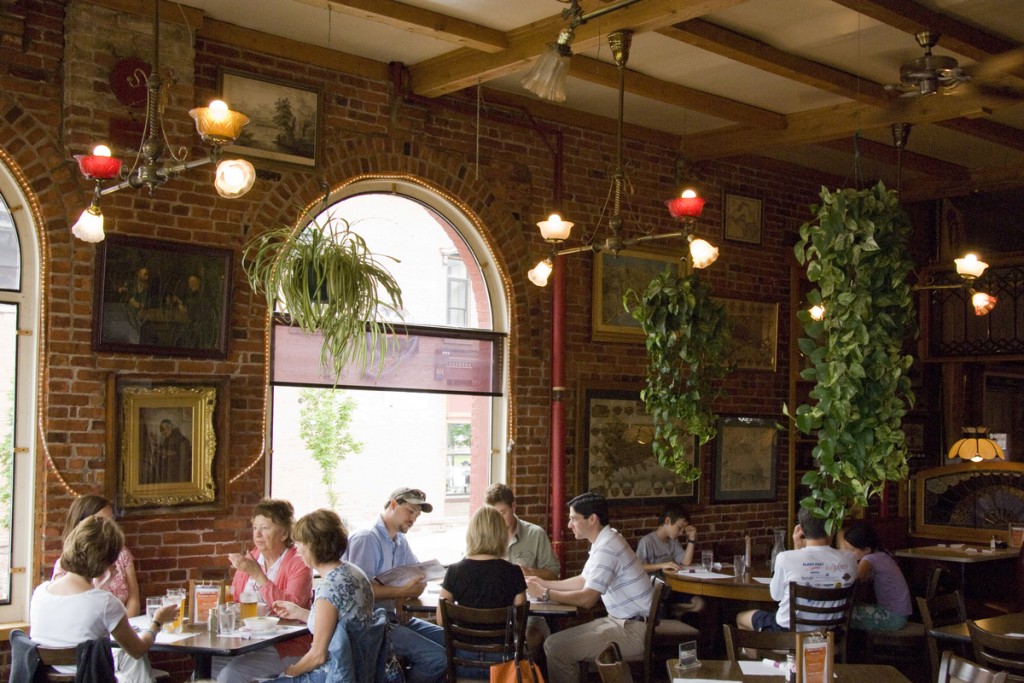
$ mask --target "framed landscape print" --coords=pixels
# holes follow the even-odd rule
[[[600,493],[610,502],[656,502],[668,499],[697,501],[697,482],[687,482],[670,470],[659,465],[652,450],[653,419],[647,414],[638,389],[605,385],[581,385],[580,390],[580,422],[578,432],[581,436],[579,481],[581,491],[591,490]],[[694,464],[697,452],[696,438],[689,438],[686,445],[686,458]]]
[[[771,419],[748,417],[724,417],[719,420],[716,447],[714,487],[714,502],[749,501],[761,501],[774,500],[776,493],[776,482],[778,425]]]
[[[250,120],[234,144],[226,146],[226,151],[251,157],[306,167],[316,167],[319,159],[321,115],[320,93],[316,90],[229,70],[221,70],[221,95],[231,108],[248,116]]]
[[[227,332],[233,251],[229,250],[111,234],[98,246],[94,297],[92,346],[94,351],[127,352],[140,354],[224,358],[227,354]]]
[[[640,295],[655,277],[667,268],[679,270],[682,266],[681,253],[649,251],[630,249],[615,254],[603,251],[594,254],[592,310],[592,338],[596,341],[643,341],[644,335],[641,326],[623,307],[623,295],[631,289]]]

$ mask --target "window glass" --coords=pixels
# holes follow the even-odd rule
[[[14,480],[14,448],[15,402],[17,355],[16,348],[17,306],[7,303],[0,303],[0,602],[9,603],[11,593],[10,571],[11,565],[12,525]]]

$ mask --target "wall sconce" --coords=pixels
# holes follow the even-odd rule
[[[963,428],[963,437],[954,443],[948,451],[948,459],[959,458],[966,461],[977,462],[988,460],[1001,459],[1005,460],[1005,454],[999,444],[988,436],[988,428],[981,426]]]
[[[969,253],[960,258],[954,259],[957,274],[961,278],[961,282],[956,284],[933,284],[927,283],[914,285],[913,291],[944,289],[955,289],[966,288],[971,297],[971,302],[976,316],[985,316],[994,309],[998,301],[997,297],[974,288],[975,283],[984,273],[987,269],[989,264],[980,260],[976,254]]]

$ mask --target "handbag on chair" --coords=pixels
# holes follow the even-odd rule
[[[490,668],[490,683],[544,683],[544,679],[538,665],[527,658],[516,658],[511,660],[494,664]]]

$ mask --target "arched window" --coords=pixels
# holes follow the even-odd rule
[[[37,385],[35,380],[38,370],[40,283],[38,266],[40,262],[39,247],[27,199],[7,167],[0,160],[0,621],[27,621],[31,586],[33,547],[33,499],[36,450],[33,425],[37,410]]]
[[[274,325],[271,494],[293,501],[298,515],[319,507],[333,507],[352,530],[373,523],[394,489],[407,486],[423,489],[434,510],[420,517],[409,539],[420,558],[452,561],[461,557],[468,513],[482,502],[483,489],[492,481],[504,478],[506,430],[505,357],[509,317],[500,275],[488,247],[469,217],[456,204],[417,183],[402,179],[356,181],[331,194],[326,212],[346,218],[375,254],[395,258],[382,260],[402,287],[405,334],[401,336],[401,352],[389,360],[380,376],[371,370],[359,378],[344,377],[338,388],[332,388],[334,378],[319,370],[319,344],[280,322]]]

